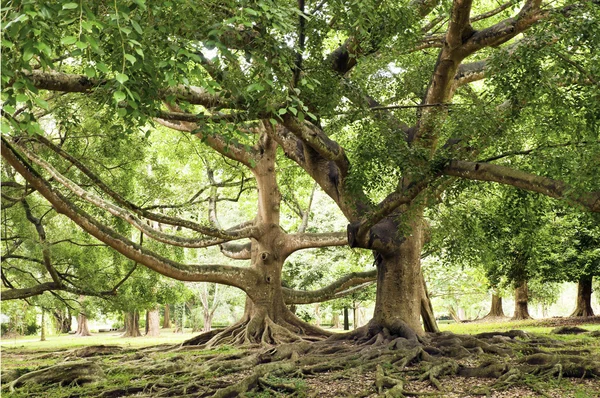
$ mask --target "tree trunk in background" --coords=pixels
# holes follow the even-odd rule
[[[357,329],[359,326],[359,320],[360,316],[359,312],[360,304],[361,303],[353,302],[353,329]]]
[[[71,331],[72,321],[70,310],[68,308],[66,309],[58,310],[54,310],[52,313],[55,321],[57,333],[62,334],[67,334]]]
[[[82,337],[91,336],[91,334],[88,327],[88,320],[84,313],[79,313],[78,317],[77,318],[78,325],[76,335]]]
[[[333,310],[332,315],[332,328],[337,329],[341,328],[340,327],[340,320],[339,311]]]
[[[321,320],[320,307],[320,303],[316,303],[315,306],[315,325],[319,327],[321,326]]]
[[[212,330],[212,321],[214,313],[212,312],[206,311],[208,312],[204,312],[204,319],[203,332],[208,332]]]
[[[424,330],[431,333],[436,333],[440,332],[439,328],[437,324],[430,299],[428,293],[424,277],[422,277],[422,285],[423,289],[421,293],[422,294],[421,301],[421,317],[423,322]]]
[[[495,293],[492,293],[492,298],[491,307],[489,313],[485,316],[488,317],[505,317],[505,315],[503,311],[502,301],[502,297],[501,297]]]
[[[523,281],[515,287],[515,308],[514,315],[512,320],[519,320],[532,319],[528,311],[528,292],[527,281]]]
[[[593,276],[582,276],[578,282],[577,297],[576,310],[569,316],[574,317],[581,317],[594,316],[594,313],[591,304],[592,286]]]
[[[159,308],[157,307],[147,312],[146,319],[146,336],[151,337],[158,337],[160,334],[160,319]]]
[[[462,321],[455,308],[451,305],[448,308],[449,313],[450,315],[456,323],[461,323]]]
[[[349,324],[349,311],[347,307],[344,307],[343,311],[344,319],[344,330],[348,330],[350,329]]]
[[[150,311],[146,310],[145,315],[145,326],[144,335],[147,335],[149,330],[149,312]]]
[[[140,337],[141,335],[139,328],[139,311],[134,311],[132,312],[126,312],[124,316],[125,330],[121,337]]]
[[[41,318],[41,334],[40,341],[46,341],[46,334],[45,315],[45,311],[46,310],[42,309]]]
[[[293,304],[291,305],[289,305],[289,309],[291,313],[295,315],[297,310],[297,305]]]
[[[170,311],[169,304],[166,304],[164,307],[164,314],[162,328],[169,329],[167,328],[171,328],[170,315]]]

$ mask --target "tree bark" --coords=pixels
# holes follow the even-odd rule
[[[159,308],[157,307],[147,312],[146,321],[146,337],[158,337],[160,334],[160,321]]]
[[[169,329],[167,328],[171,328],[170,313],[170,311],[169,304],[165,304],[164,309],[164,315],[163,319],[162,328]]]
[[[78,317],[77,318],[78,325],[76,335],[82,337],[91,336],[91,334],[88,327],[88,320],[84,313],[79,313]]]
[[[344,330],[348,330],[350,329],[349,324],[349,311],[347,307],[344,307],[343,311],[344,319]]]
[[[528,311],[528,292],[527,281],[523,281],[516,284],[515,293],[515,309],[514,314],[512,320],[521,320],[532,319]]]
[[[46,330],[45,311],[46,310],[42,309],[41,318],[41,334],[40,341],[46,341]]]
[[[421,299],[421,316],[425,332],[434,333],[440,332],[433,310],[433,308],[428,293],[424,277],[422,277],[422,287],[423,287]]]
[[[131,312],[126,312],[124,316],[125,330],[121,337],[140,337],[141,335],[139,328],[139,311],[133,311]]]
[[[72,324],[72,319],[69,308],[61,310],[54,310],[52,313],[55,321],[57,332],[60,334],[66,334],[70,332]]]
[[[501,297],[495,292],[493,292],[492,295],[491,307],[489,312],[486,316],[486,318],[501,317],[505,317],[505,315],[503,311],[502,301],[502,297]]]
[[[320,303],[315,303],[314,307],[315,309],[315,325],[318,327],[322,326],[321,325],[321,320],[320,307]]]
[[[339,311],[335,310],[333,310],[332,315],[332,328],[337,329],[341,328],[340,327],[340,322]]]
[[[359,327],[360,319],[359,308],[360,310],[360,303],[356,302],[353,302],[353,329],[357,329]]]
[[[594,313],[591,304],[592,286],[593,276],[584,276],[579,279],[578,284],[577,299],[576,308],[574,312],[569,316],[573,317],[583,317],[594,316]]]

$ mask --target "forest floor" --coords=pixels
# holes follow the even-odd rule
[[[460,341],[469,349],[467,355],[431,362],[417,359],[428,355],[418,347],[397,344],[364,347],[358,351],[347,341],[328,353],[322,348],[319,354],[296,347],[291,358],[276,357],[287,348],[242,348],[223,346],[214,349],[180,348],[178,343],[191,336],[165,332],[157,339],[136,338],[120,339],[113,333],[85,338],[69,336],[50,336],[47,342],[35,342],[30,339],[11,339],[1,341],[2,397],[167,397],[242,396],[259,398],[274,397],[497,397],[551,397],[600,398],[600,379],[598,375],[590,377],[570,377],[570,364],[580,362],[584,369],[600,369],[600,317],[572,321],[569,317],[530,321],[445,324],[439,326],[445,331],[436,341]],[[458,377],[465,368],[502,369],[498,377]],[[568,358],[570,362],[544,362],[544,368],[532,367],[533,362],[527,358],[542,358]],[[578,334],[556,334],[551,332],[557,327],[567,325],[581,328]],[[468,342],[480,341],[478,348],[464,344]],[[506,332],[516,329],[526,333],[517,335]],[[485,341],[482,333],[491,333]],[[482,340],[475,340],[469,335],[476,335]],[[438,350],[445,344],[437,343]]]

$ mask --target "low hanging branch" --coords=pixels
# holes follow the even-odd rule
[[[377,276],[377,269],[365,272],[355,272],[348,274],[325,287],[314,291],[306,291],[283,288],[284,300],[288,305],[295,304],[307,304],[327,301],[345,296],[370,285],[374,282]]]

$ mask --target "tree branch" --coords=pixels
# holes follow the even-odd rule
[[[457,160],[451,160],[447,166],[443,168],[442,173],[444,174],[472,180],[496,182],[517,187],[522,189],[540,193],[553,198],[566,200],[580,205],[593,212],[600,212],[600,192],[579,192],[568,185],[564,182],[541,176],[534,175],[529,173],[503,166],[479,162],[472,162]]]
[[[284,300],[287,305],[295,304],[306,304],[322,302],[342,297],[357,290],[365,287],[373,283],[377,276],[377,269],[365,272],[355,272],[348,274],[325,287],[314,291],[306,291],[283,288]]]
[[[7,162],[44,197],[51,203],[58,213],[63,214],[72,220],[86,232],[110,246],[123,255],[163,275],[182,281],[202,281],[220,283],[237,287],[246,291],[255,283],[257,276],[252,269],[219,265],[190,265],[178,263],[146,249],[117,233],[110,228],[100,223],[84,211],[73,204],[65,197],[50,186],[12,147],[2,136],[1,153]]]
[[[309,233],[287,234],[286,245],[290,253],[303,249],[324,247],[333,246],[343,246],[348,244],[347,236],[347,232],[335,232],[331,233]]]

